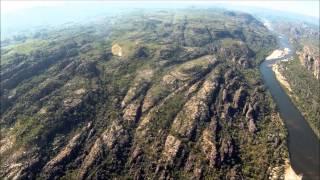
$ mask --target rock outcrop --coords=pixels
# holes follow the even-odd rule
[[[209,117],[209,106],[213,99],[216,94],[216,91],[219,90],[219,76],[215,75],[216,74],[211,74],[208,78],[203,84],[201,88],[197,93],[197,94],[190,99],[184,106],[182,110],[177,116],[174,121],[172,126],[172,130],[180,136],[182,137],[191,138],[192,134],[196,127],[197,122],[202,121],[206,121]]]
[[[169,162],[173,163],[173,161],[178,152],[181,145],[181,141],[177,138],[171,135],[168,135],[166,140],[165,143],[163,153],[163,160]]]
[[[207,129],[203,131],[202,138],[202,149],[206,157],[209,161],[209,165],[212,167],[216,166],[218,154],[217,146],[215,142],[214,136],[212,135],[216,132],[213,131],[211,131],[215,129]]]
[[[45,175],[46,173],[46,178],[52,178],[57,174],[61,173],[62,170],[64,165],[65,164],[69,161],[76,152],[83,141],[88,132],[92,127],[92,123],[90,122],[78,133],[71,138],[66,146],[53,158],[43,167],[43,171]]]
[[[122,48],[119,44],[115,44],[113,45],[111,50],[113,55],[116,56],[122,57],[121,56],[123,55]]]
[[[318,52],[310,47],[306,46],[304,46],[302,51],[298,53],[300,61],[300,62],[307,70],[311,72],[316,79],[319,79],[320,77],[320,61],[319,50]]]

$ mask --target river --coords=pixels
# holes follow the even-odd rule
[[[292,57],[292,53],[286,56],[287,57],[270,60],[265,60],[260,66],[260,70],[263,79],[274,100],[277,105],[280,115],[285,124],[288,131],[288,136],[287,141],[289,153],[290,160],[292,167],[296,173],[303,175],[303,180],[320,180],[320,167],[319,148],[320,144],[319,140],[307,122],[292,102],[290,98],[282,88],[276,78],[272,70],[272,64],[277,62],[286,58]],[[283,37],[279,37],[280,48],[287,48],[291,49],[287,38]]]

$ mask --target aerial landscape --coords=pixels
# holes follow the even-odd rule
[[[294,2],[284,1],[274,2],[244,1],[231,3],[226,1],[201,2],[191,1],[156,2],[136,1],[127,2],[101,1],[88,2],[84,1],[1,1],[0,131],[0,179],[62,179],[67,180],[90,179],[171,179],[251,179],[320,180],[320,108],[319,1]]]

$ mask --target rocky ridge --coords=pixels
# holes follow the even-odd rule
[[[1,54],[9,63],[1,65],[1,103],[3,107],[1,111],[1,157],[0,176],[9,179],[125,179],[129,177],[136,179],[204,179],[210,177],[218,179],[240,179],[247,178],[266,179],[271,175],[271,168],[281,166],[286,156],[284,127],[276,113],[271,100],[257,74],[257,55],[269,42],[271,46],[275,42],[274,38],[262,24],[251,16],[246,14],[233,12],[208,11],[202,12],[192,10],[175,12],[139,13],[128,14],[115,23],[107,25],[103,24],[92,29],[88,28],[88,34],[96,33],[91,41],[79,35],[71,42],[65,40],[64,36],[60,37],[61,48],[57,48],[55,43],[51,43],[44,52],[51,55],[47,58],[40,54],[38,60],[36,54]],[[112,48],[113,43],[118,41],[125,53],[121,55]],[[98,45],[92,42],[100,42],[98,49],[80,52],[76,50]],[[77,26],[73,31],[80,34],[85,32]],[[257,148],[265,151],[256,152]],[[107,39],[104,43],[98,40]],[[10,48],[8,52],[16,50]]]

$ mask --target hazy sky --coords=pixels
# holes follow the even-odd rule
[[[280,10],[302,14],[315,17],[319,17],[319,0],[303,0],[299,1],[295,0],[291,1],[287,0],[283,1],[278,1],[274,0],[268,1],[263,0],[258,1],[250,0],[237,0],[239,1],[231,0],[226,0],[224,1],[186,1],[182,2],[176,1],[152,1],[155,3],[167,4],[174,3],[182,3],[185,5],[207,4],[206,3],[210,4],[229,3],[232,5],[241,6],[247,6],[267,8],[275,10]],[[30,1],[26,0],[22,1],[14,0],[1,0],[1,12],[16,12],[22,9],[24,9],[36,7],[71,6],[76,3],[76,4],[81,3],[88,3],[88,1],[69,1],[69,2],[58,0],[60,1],[54,1],[50,0],[46,1]],[[131,4],[135,6],[139,5],[140,2],[141,5],[146,4],[147,1],[143,1],[137,2],[131,1],[99,1],[91,2],[89,3],[102,3],[106,5],[111,3],[126,4],[126,5]]]

